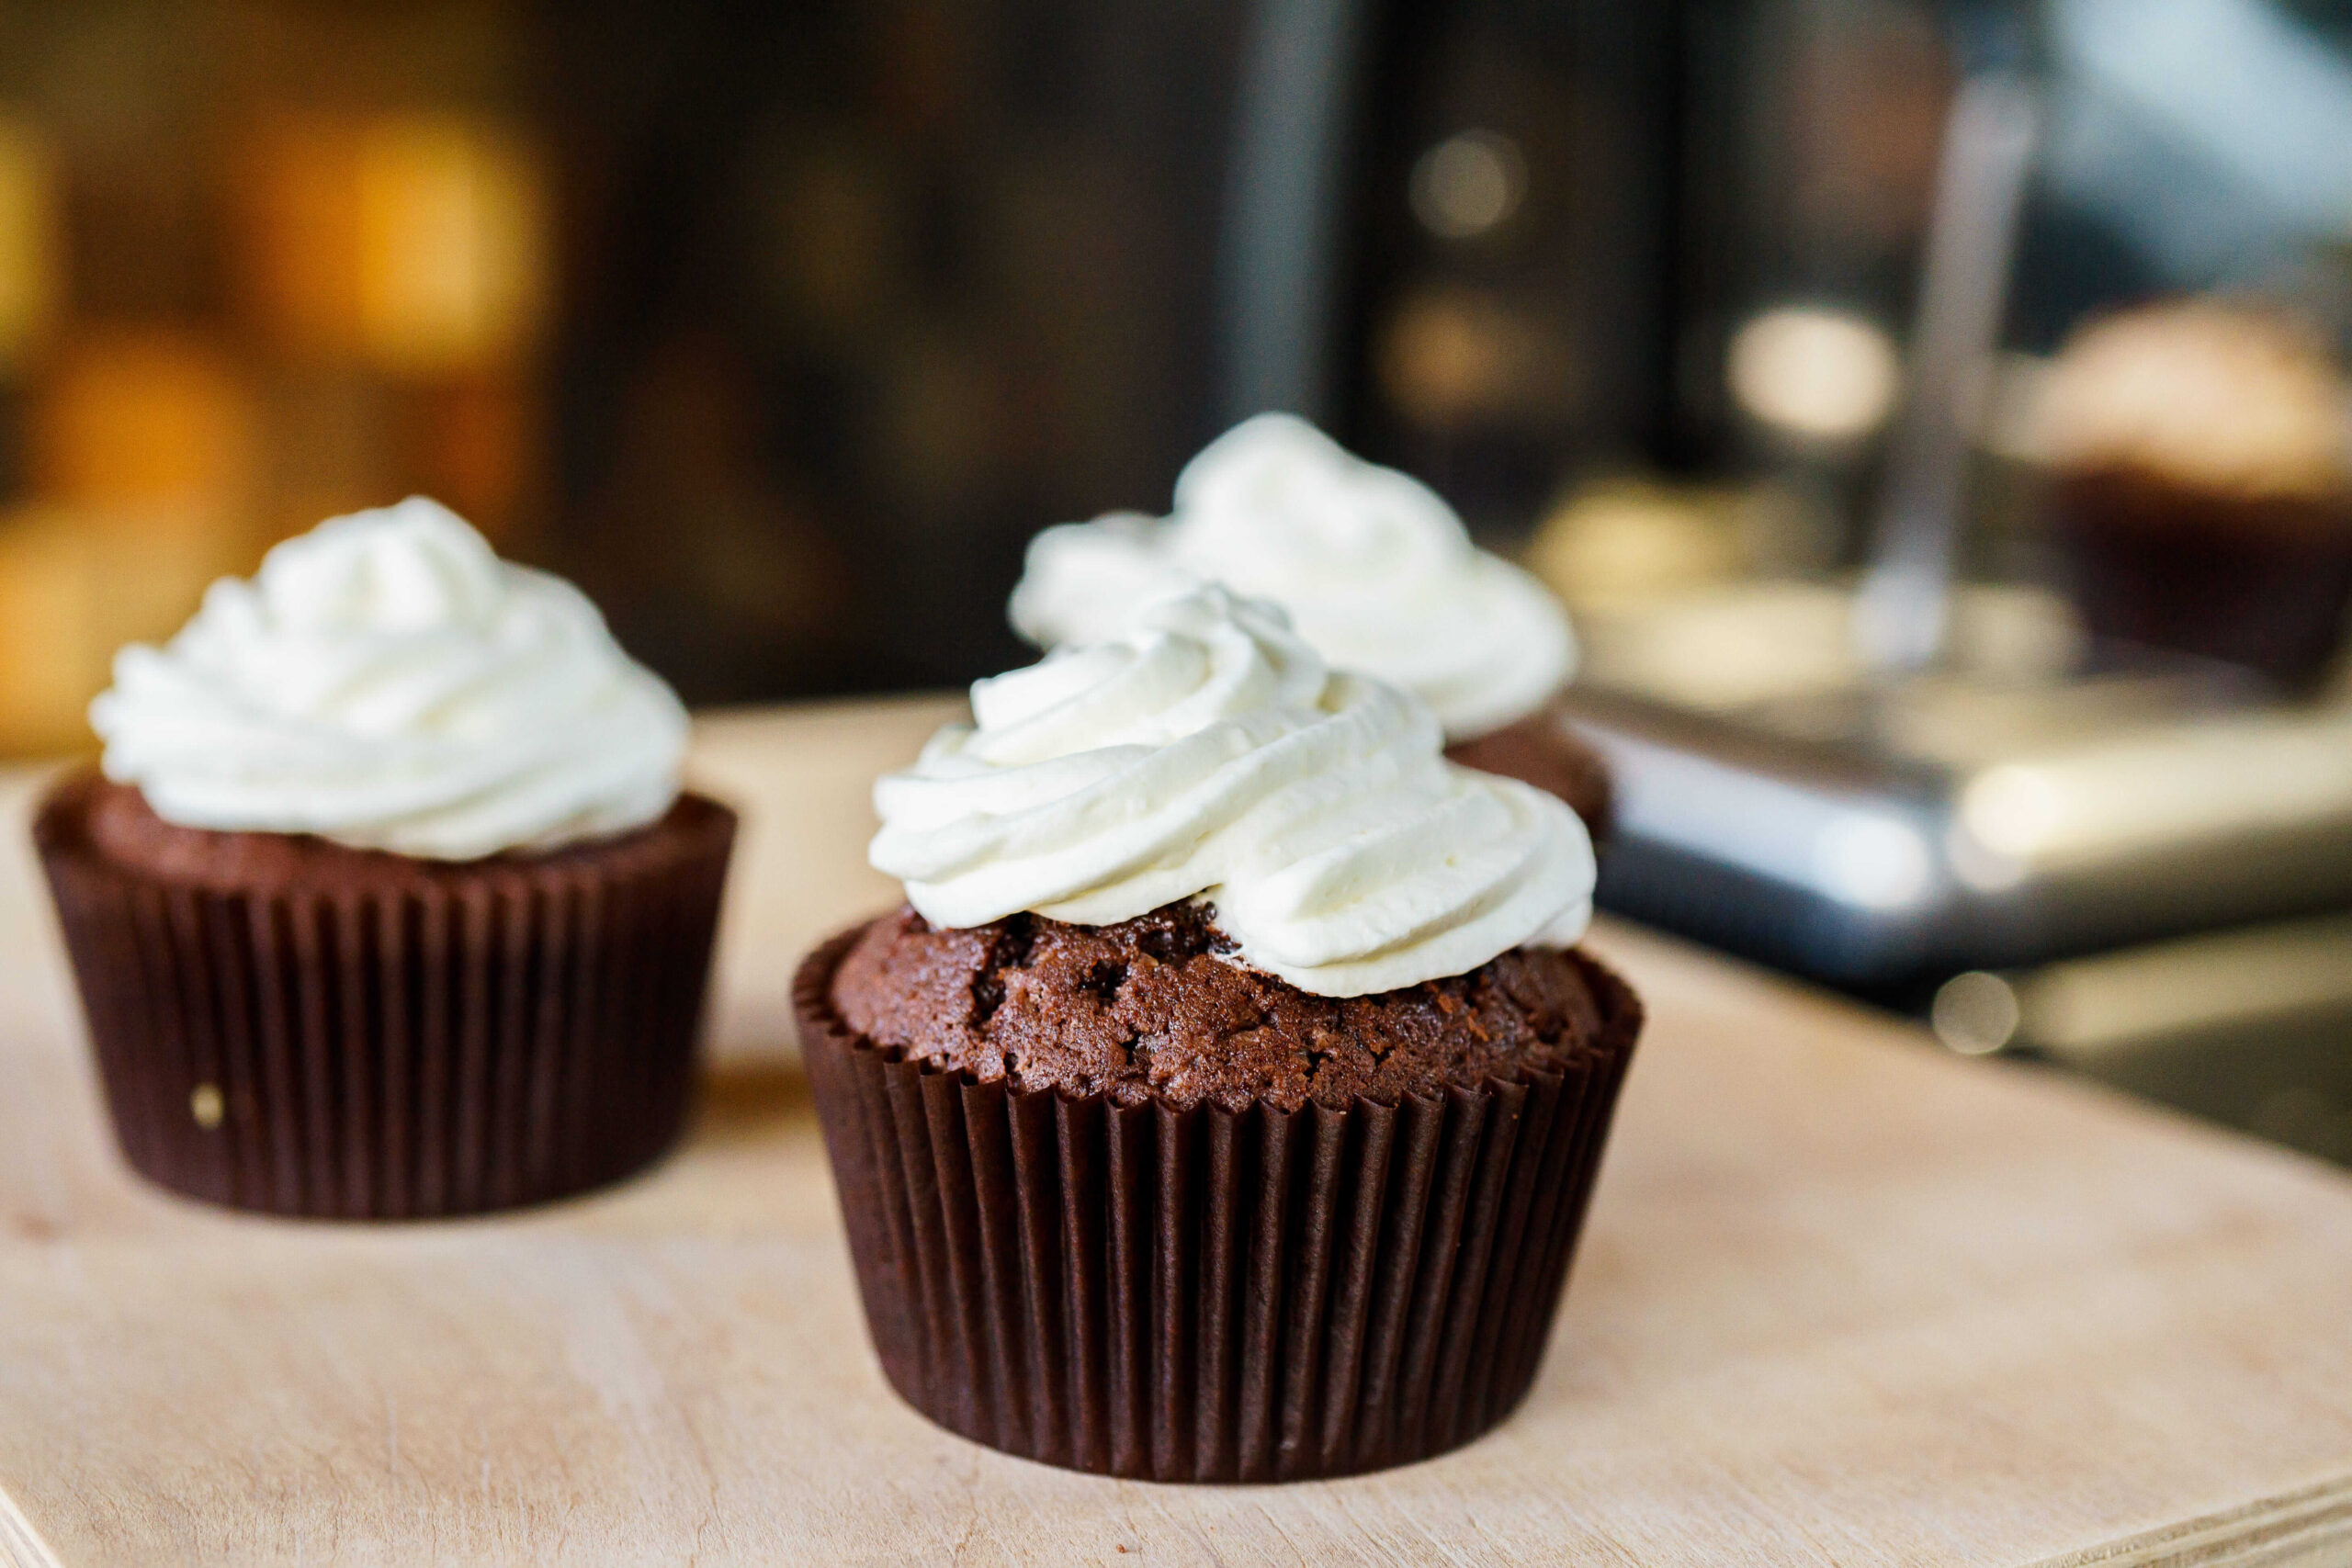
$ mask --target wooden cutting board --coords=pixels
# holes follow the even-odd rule
[[[890,895],[861,862],[870,774],[905,755],[950,705],[930,700],[720,716],[704,726],[701,773],[748,808],[707,1110],[682,1154],[621,1190],[510,1219],[378,1229],[264,1222],[194,1207],[136,1185],[107,1147],[55,942],[21,841],[29,774],[8,780],[0,861],[0,1562],[33,1564],[560,1562],[2299,1563],[2352,1562],[2352,1181],[2338,1172],[2034,1072],[1941,1056],[1913,1029],[1652,935],[1605,923],[1592,942],[1645,992],[1652,1010],[1561,1325],[1530,1402],[1494,1436],[1437,1462],[1336,1483],[1200,1490],[1084,1478],[997,1456],[932,1428],[888,1393],[866,1350],[820,1144],[782,1021],[790,963],[808,942]]]

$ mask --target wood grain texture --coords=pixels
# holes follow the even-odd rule
[[[2332,1170],[2035,1073],[1940,1056],[1901,1025],[1632,929],[1603,925],[1593,942],[1653,1008],[1552,1355],[1526,1406],[1492,1436],[1440,1461],[1342,1483],[1201,1490],[1089,1479],[994,1455],[930,1427],[888,1394],[866,1348],[814,1122],[781,1025],[792,959],[810,939],[888,896],[862,863],[865,785],[944,711],[933,702],[720,717],[707,728],[699,771],[752,818],[725,948],[718,1056],[698,1131],[681,1155],[632,1186],[518,1217],[376,1230],[273,1222],[198,1209],[137,1186],[108,1149],[55,942],[21,842],[28,777],[8,782],[0,874],[0,1561],[44,1563],[811,1562],[914,1562],[2312,1564],[2352,1557],[2352,1182]]]

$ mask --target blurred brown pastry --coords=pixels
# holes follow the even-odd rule
[[[2210,300],[2157,304],[2107,317],[2081,328],[2062,352],[2042,400],[2043,437],[2053,472],[2054,529],[2080,609],[2094,634],[2248,665],[2291,687],[2305,684],[2324,671],[2340,641],[2352,582],[2352,434],[2341,370],[2321,345],[2278,314]]]

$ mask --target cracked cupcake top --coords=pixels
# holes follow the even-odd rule
[[[1528,1067],[1557,1066],[1598,1032],[1601,1013],[1583,970],[1569,953],[1517,949],[1467,974],[1368,997],[1319,998],[1217,957],[1229,943],[1204,906],[1185,902],[1109,926],[1080,927],[1025,914],[975,930],[935,928],[909,907],[869,926],[836,971],[832,998],[843,1022],[877,1043],[989,1080],[1080,1096],[1101,1092],[1125,1105],[1154,1100],[1183,1109],[1208,1102],[1237,1111],[1259,1101],[1293,1111],[1312,1101],[1340,1109],[1358,1096],[1385,1103]]]

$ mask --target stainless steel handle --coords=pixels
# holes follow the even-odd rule
[[[1928,667],[1941,654],[1950,618],[1950,597],[1962,512],[1968,446],[1963,401],[1997,343],[2014,257],[2018,216],[2038,131],[2039,112],[2032,90],[2013,72],[1995,71],[1973,76],[1961,85],[1950,110],[1913,337],[1905,410],[1895,433],[1870,564],[1855,610],[1853,633],[1860,658],[1873,668],[1895,671]]]

